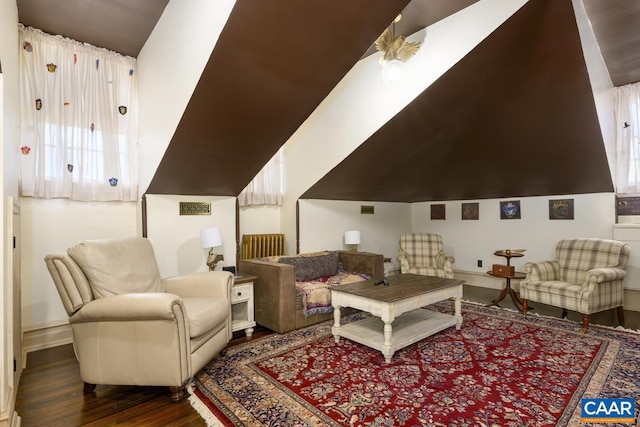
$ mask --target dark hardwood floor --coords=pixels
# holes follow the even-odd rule
[[[16,410],[21,419],[21,427],[36,427],[119,426],[127,425],[146,426],[207,426],[200,415],[191,407],[187,397],[176,403],[172,401],[167,387],[142,387],[107,385],[98,385],[94,393],[84,394],[77,361],[71,344],[28,353],[26,369],[22,373],[17,393]],[[247,340],[243,332],[237,332],[229,345],[239,344]],[[252,336],[255,338],[273,333],[266,329],[258,327]]]
[[[149,426],[206,426],[205,422],[191,406],[186,398],[177,403],[173,402],[167,387],[140,387],[105,385],[98,385],[95,392],[91,394],[83,394],[83,384],[79,375],[79,369],[71,344],[58,347],[29,353],[27,359],[27,368],[22,373],[17,393],[16,410],[21,419],[21,425],[25,427],[58,426],[70,427],[83,426],[119,426],[126,425]],[[464,285],[464,299],[486,304],[491,303],[499,294],[498,290]],[[592,315],[592,323],[612,326],[616,326],[615,309]],[[640,312],[627,311],[625,313],[626,327],[632,329],[640,329]],[[560,309],[536,303],[532,313],[560,317]],[[236,332],[230,346],[247,341],[242,332]],[[272,332],[263,328],[256,328],[254,339]],[[508,297],[500,305],[506,308],[515,308]],[[569,319],[579,322],[580,314],[570,312]]]

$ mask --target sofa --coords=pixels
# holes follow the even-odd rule
[[[290,256],[281,256],[244,260],[240,260],[238,267],[239,274],[249,274],[257,277],[254,284],[255,318],[256,323],[278,333],[283,333],[328,320],[333,318],[330,296],[330,287],[362,280],[373,279],[378,280],[384,277],[383,255],[362,252],[346,251],[324,251]]]

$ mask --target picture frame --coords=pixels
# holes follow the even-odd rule
[[[479,203],[475,202],[470,203],[462,203],[462,220],[479,220]]]
[[[574,199],[549,199],[549,220],[574,220]]]
[[[444,204],[432,204],[430,208],[431,208],[431,220],[445,220],[446,218],[446,205]]]
[[[506,201],[500,201],[500,219],[508,220],[511,219],[521,219],[521,213],[520,200],[510,200]]]

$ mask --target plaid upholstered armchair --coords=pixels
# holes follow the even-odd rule
[[[450,278],[454,277],[452,266],[454,262],[454,257],[443,252],[443,240],[440,235],[428,233],[408,233],[400,235],[400,251],[397,258],[400,264],[401,273],[409,273]]]
[[[587,331],[590,314],[613,308],[617,309],[618,323],[624,327],[623,300],[623,284],[631,248],[626,244],[612,240],[589,238],[580,239],[562,240],[556,244],[554,261],[532,262],[526,263],[524,267],[527,277],[520,282],[520,295],[523,300],[523,312],[526,316],[529,300],[563,308],[562,317],[567,318],[567,310],[577,311],[583,315],[582,321],[583,331]]]

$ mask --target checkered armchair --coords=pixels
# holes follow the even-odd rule
[[[400,264],[401,273],[409,273],[450,278],[454,277],[452,266],[454,262],[454,257],[443,252],[443,241],[441,235],[426,233],[407,233],[400,236],[400,251],[397,258]]]
[[[624,326],[623,303],[623,284],[630,253],[630,249],[628,245],[618,241],[592,238],[579,238],[581,239],[562,240],[556,244],[554,261],[527,262],[524,267],[527,277],[520,282],[520,295],[523,300],[523,311],[526,316],[529,300],[563,308],[562,316],[566,317],[568,309],[582,314],[583,331],[587,331],[590,314],[614,308],[617,310],[619,324]]]

